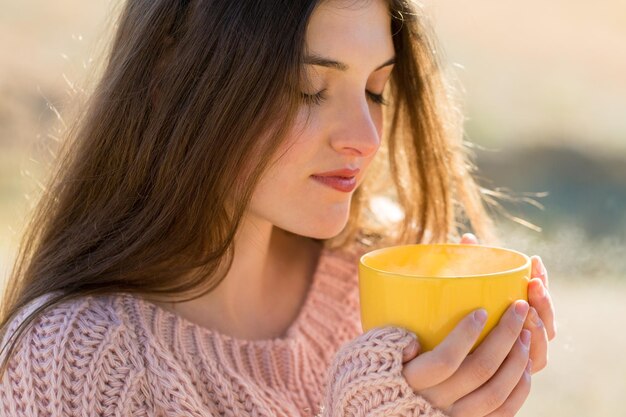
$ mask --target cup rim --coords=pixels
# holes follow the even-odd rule
[[[529,256],[519,251],[512,249],[496,246],[477,244],[445,243],[436,243],[426,244],[423,243],[419,244],[403,244],[384,247],[370,251],[360,256],[359,261],[359,265],[369,270],[388,275],[392,275],[404,277],[427,279],[435,280],[438,279],[465,279],[470,278],[493,277],[519,272],[530,267],[531,261]],[[515,268],[505,270],[492,273],[457,276],[447,276],[443,275],[434,277],[425,275],[401,273],[392,272],[376,268],[366,264],[363,259],[367,256],[377,252],[405,246],[450,246],[457,247],[461,246],[465,247],[470,246],[479,247],[487,249],[494,249],[502,251],[514,253],[521,256],[525,261],[523,264]]]

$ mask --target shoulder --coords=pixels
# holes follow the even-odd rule
[[[125,295],[91,295],[62,301],[52,305],[35,315],[33,320],[29,323],[23,335],[24,339],[17,345],[24,349],[29,343],[33,346],[44,348],[54,347],[56,354],[60,351],[72,350],[80,346],[80,350],[75,352],[83,355],[87,354],[101,344],[121,343],[126,344],[136,338],[135,327],[122,305]],[[5,338],[12,334],[23,321],[34,313],[36,309],[52,298],[53,294],[47,294],[32,301],[24,308],[7,324]]]
[[[131,393],[136,392],[145,372],[140,345],[137,341],[137,334],[122,305],[123,298],[115,295],[97,296],[84,296],[74,299],[62,301],[40,312],[25,328],[8,360],[5,372],[0,380],[0,406],[5,407],[40,409],[55,415],[65,415],[86,406],[103,407],[113,403],[123,411],[125,406],[123,399],[131,401]],[[53,294],[48,294],[34,300],[7,324],[3,339],[3,346],[20,324]]]

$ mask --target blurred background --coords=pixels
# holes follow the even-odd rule
[[[510,217],[495,212],[505,246],[542,257],[550,274],[550,287],[558,315],[558,336],[551,344],[549,367],[533,377],[533,390],[519,416],[625,415],[622,406],[626,385],[626,335],[619,324],[626,319],[626,184],[626,2],[615,0],[592,3],[575,0],[531,1],[524,2],[476,0],[469,4],[448,0],[428,0],[421,3],[439,37],[441,53],[461,84],[468,140],[474,144],[479,180],[484,187],[507,190],[516,201],[502,203]],[[65,122],[58,115],[72,103],[73,91],[94,72],[92,60],[108,35],[107,22],[114,4],[109,0],[90,2],[74,0],[0,0],[0,205],[0,281],[8,274],[22,227],[41,182],[45,180],[51,147]]]

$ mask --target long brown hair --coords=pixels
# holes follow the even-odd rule
[[[58,159],[24,233],[1,305],[0,322],[4,334],[11,318],[31,301],[45,294],[55,294],[29,314],[11,337],[2,371],[24,327],[45,309],[60,302],[86,295],[125,292],[153,296],[197,297],[216,287],[232,262],[233,239],[258,180],[289,131],[299,107],[307,21],[320,0],[210,1],[135,0],[124,3],[100,79],[80,115],[65,133]],[[363,185],[353,194],[350,219],[341,234],[323,244],[343,248],[367,248],[396,243],[439,242],[457,238],[462,228],[471,228],[484,243],[495,242],[494,228],[485,208],[485,191],[474,181],[470,150],[463,140],[461,115],[437,57],[437,49],[415,6],[408,0],[389,0],[396,61],[385,96],[383,143]],[[405,217],[392,225],[379,220],[369,203],[379,194],[388,194],[401,208]]]

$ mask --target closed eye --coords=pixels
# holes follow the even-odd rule
[[[387,103],[384,99],[382,94],[377,94],[367,91],[368,96],[371,98],[374,103],[382,105],[387,105]]]
[[[301,93],[301,97],[306,104],[311,105],[321,105],[322,102],[326,100],[326,89],[324,89],[319,92],[315,94],[309,95],[310,94]],[[376,94],[372,92],[366,90],[367,96],[376,104],[381,105],[385,105],[388,103],[384,99],[382,94]]]
[[[326,89],[324,89],[317,93],[312,95],[303,93],[301,93],[301,97],[304,102],[308,105],[320,105],[326,98],[325,94]]]

